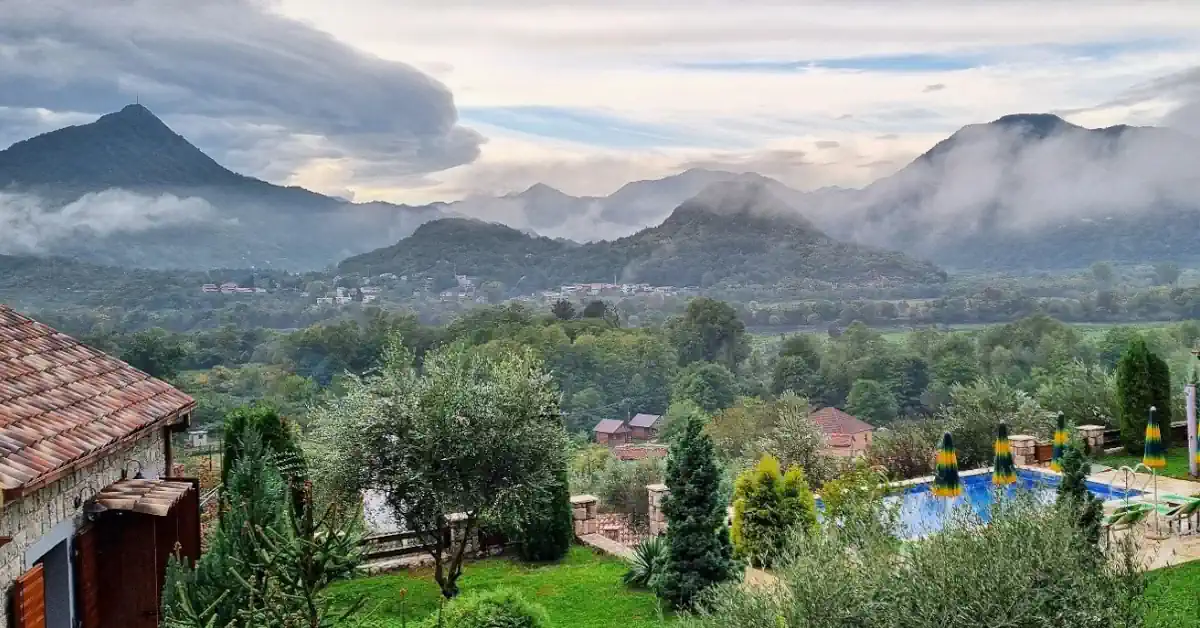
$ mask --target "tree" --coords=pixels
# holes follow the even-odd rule
[[[1119,420],[1122,442],[1129,453],[1135,455],[1141,454],[1144,443],[1144,435],[1149,408],[1155,404],[1156,389],[1151,370],[1151,355],[1144,339],[1138,337],[1131,342],[1117,364],[1117,393],[1119,404]]]
[[[846,408],[847,412],[864,420],[876,426],[881,426],[892,422],[899,416],[899,408],[894,395],[887,387],[878,381],[867,379],[858,379],[851,389]]]
[[[810,362],[801,356],[789,355],[781,355],[775,362],[771,382],[771,392],[777,395],[789,391],[808,396],[815,396],[819,391],[820,376],[818,370],[811,367]]]
[[[563,321],[574,319],[576,315],[576,311],[574,306],[569,300],[561,299],[552,304],[552,313],[556,319]]]
[[[1062,478],[1057,489],[1056,503],[1069,511],[1081,533],[1093,546],[1098,545],[1103,515],[1103,503],[1088,490],[1086,480],[1091,471],[1091,466],[1079,443],[1070,443],[1064,455],[1062,463],[1063,467]]]
[[[735,485],[733,508],[732,540],[736,555],[757,567],[768,568],[786,552],[787,545],[797,531],[807,533],[817,526],[815,500],[799,467],[790,467],[785,475],[781,470],[779,460],[769,455],[764,455],[754,468],[740,474]]]
[[[1165,449],[1170,447],[1173,398],[1171,391],[1171,378],[1169,366],[1166,361],[1154,353],[1150,353],[1148,360],[1148,370],[1151,384],[1152,404],[1156,409],[1156,418],[1162,427],[1161,440]]]
[[[150,375],[162,379],[169,379],[176,376],[187,353],[177,336],[171,334],[160,328],[154,328],[133,334],[125,344],[125,348],[120,355],[121,360]]]
[[[604,300],[596,299],[588,302],[585,306],[581,314],[582,318],[604,319],[608,313],[609,309],[608,305]]]
[[[1002,379],[994,377],[980,380],[969,386],[958,385],[951,388],[950,403],[938,414],[945,430],[953,432],[959,464],[964,470],[979,467],[992,462],[996,426],[1001,422],[1007,422],[1016,433],[1037,434],[1052,434],[1055,424],[1054,414],[1042,408],[1032,396]]]
[[[398,337],[389,343],[380,372],[367,378],[354,378],[347,383],[345,394],[314,411],[315,439],[325,453],[322,469],[344,490],[354,493],[369,489],[379,491],[398,523],[417,533],[433,558],[435,579],[447,599],[456,596],[468,541],[485,524],[501,529],[519,528],[526,512],[561,488],[562,457],[567,453],[567,437],[559,422],[558,394],[541,362],[529,350],[495,351],[454,343],[427,355],[420,374]],[[455,535],[443,534],[453,521],[458,529]]]
[[[668,459],[666,483],[671,492],[664,499],[663,510],[668,523],[667,534],[668,548],[661,576],[656,584],[659,595],[675,608],[691,608],[701,593],[710,587],[737,578],[729,532],[725,522],[726,506],[719,498],[721,472],[716,461],[711,440],[704,432],[700,421],[693,416],[678,440],[672,445]]]
[[[1174,285],[1178,281],[1180,274],[1180,269],[1178,264],[1173,262],[1164,262],[1155,264],[1154,269],[1155,278],[1158,285]]]
[[[758,443],[758,450],[776,457],[787,467],[795,466],[803,469],[807,480],[815,487],[832,477],[835,470],[831,462],[823,453],[828,443],[824,432],[811,417],[810,406],[806,398],[793,394],[784,394],[770,406],[773,415],[773,427],[767,436]]]
[[[680,366],[686,366],[696,361],[718,362],[731,371],[736,371],[739,365],[749,354],[749,347],[745,337],[745,326],[732,306],[724,302],[705,297],[699,297],[689,302],[684,315],[668,322],[668,331],[677,349]]]
[[[240,463],[244,456],[243,446],[249,433],[255,434],[266,453],[280,470],[288,484],[302,484],[307,478],[305,462],[294,425],[278,413],[276,408],[268,404],[254,404],[235,408],[226,415],[223,423],[224,447],[222,458],[222,482],[227,483],[231,471]]]
[[[1105,262],[1099,261],[1091,264],[1091,271],[1094,279],[1100,286],[1107,286],[1111,284],[1114,278],[1114,271],[1110,263]]]
[[[533,506],[526,514],[519,528],[520,548],[522,558],[528,561],[552,561],[563,557],[569,551],[571,543],[574,538],[574,524],[566,459],[563,455],[562,466],[556,474],[556,482],[545,495],[535,501]]]
[[[672,387],[672,401],[691,401],[705,411],[711,413],[729,407],[733,404],[737,394],[737,383],[734,374],[719,363],[695,363],[688,367],[678,375]]]

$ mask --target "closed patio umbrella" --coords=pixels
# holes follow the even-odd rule
[[[962,488],[959,477],[957,460],[952,437],[949,432],[944,432],[936,457],[936,469],[932,489],[934,497],[953,498],[960,496],[962,492]]]
[[[1052,459],[1050,465],[1050,470],[1061,473],[1062,471],[1062,461],[1069,439],[1066,426],[1066,421],[1064,413],[1059,412],[1057,418],[1057,424],[1053,439],[1053,448]]]
[[[1149,414],[1144,437],[1144,454],[1142,464],[1151,469],[1153,480],[1155,505],[1158,505],[1157,471],[1166,467],[1165,451],[1162,439],[1162,429],[1156,416],[1156,407],[1152,406],[1149,409]],[[1156,507],[1155,512],[1155,531],[1156,535],[1160,533],[1159,526],[1158,512]]]
[[[1016,472],[1006,423],[1001,422],[998,427],[996,440],[994,446],[994,461],[992,479],[994,486],[1007,486],[1016,482]]]

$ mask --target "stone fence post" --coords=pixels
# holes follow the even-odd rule
[[[669,494],[669,490],[667,486],[663,484],[653,484],[646,486],[648,493],[649,531],[652,536],[659,536],[667,529],[667,523],[662,508],[664,498]]]
[[[570,497],[573,512],[574,532],[577,537],[581,537],[598,533],[597,510],[598,498],[591,495],[579,495]]]
[[[1026,435],[1012,435],[1010,440],[1013,458],[1015,465],[1019,466],[1024,465],[1036,465],[1037,461],[1036,452],[1037,442],[1035,437]]]
[[[1104,434],[1106,428],[1101,425],[1087,424],[1089,425],[1080,425],[1076,428],[1080,438],[1084,445],[1087,453],[1099,452],[1103,452],[1105,443]]]

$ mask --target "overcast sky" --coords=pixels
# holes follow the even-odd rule
[[[87,122],[136,98],[225,165],[250,175],[354,198],[416,203],[515,191],[541,181],[573,194],[608,194],[628,180],[662,177],[692,165],[759,171],[802,189],[831,185],[861,185],[893,171],[963,125],[1018,112],[1057,112],[1078,125],[1169,124],[1200,130],[1200,8],[1195,2],[1018,0],[823,2],[747,0],[204,0],[0,0],[0,145],[68,124]]]

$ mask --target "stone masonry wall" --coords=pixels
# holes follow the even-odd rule
[[[119,480],[123,463],[127,464],[130,478],[138,471],[137,465],[125,460],[134,459],[142,462],[142,474],[149,479],[165,476],[165,435],[163,429],[154,429],[145,436],[126,447],[43,488],[21,499],[5,504],[0,512],[0,536],[10,536],[14,540],[0,548],[0,592],[3,596],[0,605],[0,626],[9,626],[8,601],[14,581],[32,566],[26,563],[26,552],[62,522],[69,520],[73,523],[71,535],[83,525],[82,509],[75,508],[75,499],[83,490],[83,500],[90,499],[98,491]]]

